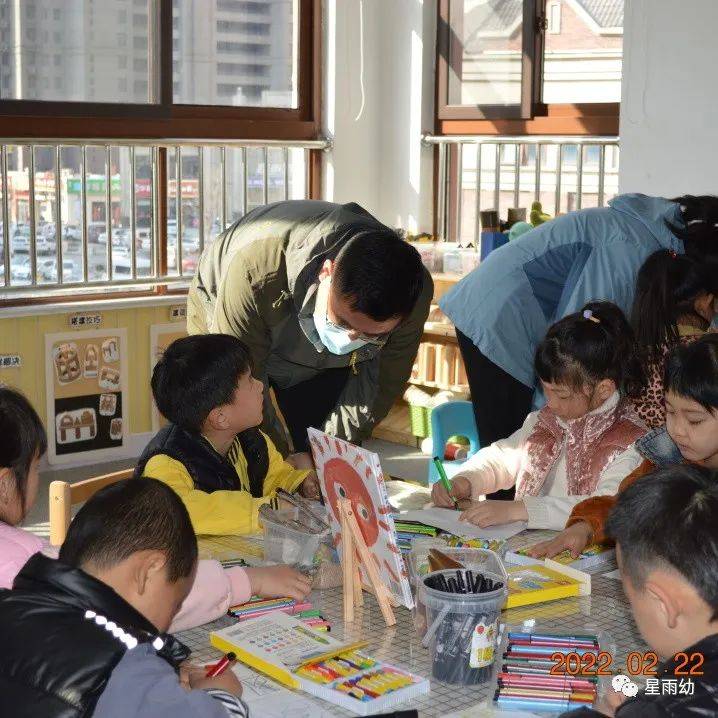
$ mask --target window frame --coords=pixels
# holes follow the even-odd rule
[[[535,58],[540,56],[535,45],[539,36],[530,23],[524,22],[522,26],[522,44],[521,99],[518,105],[468,105],[450,104],[448,100],[449,88],[449,57],[451,50],[452,27],[450,13],[451,0],[440,0],[438,9],[437,34],[437,100],[438,118],[444,120],[487,119],[525,119],[530,117],[535,103],[533,96],[535,84]],[[537,8],[543,0],[523,0],[523,17],[537,19]]]
[[[450,21],[450,0],[439,0],[437,10],[436,73],[436,104],[435,133],[442,135],[480,134],[501,135],[618,135],[620,103],[546,104],[541,99],[544,39],[548,22],[546,11],[548,0],[523,0],[523,17],[535,19],[533,23],[524,22],[522,44],[524,55],[522,62],[522,106],[477,106],[448,104],[448,87],[449,65],[447,61],[451,28]]]
[[[159,30],[148,35],[156,40],[150,48],[151,65],[155,71],[148,79],[159,102],[153,104],[43,101],[0,99],[0,135],[33,139],[77,138],[150,139],[174,138],[307,140],[318,139],[321,127],[320,106],[320,70],[321,0],[299,0],[299,14],[297,72],[298,108],[272,108],[177,104],[173,102],[172,29],[172,0],[151,0],[153,7],[149,22]]]

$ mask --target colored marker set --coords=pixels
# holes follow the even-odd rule
[[[500,555],[501,556],[506,544],[506,539],[473,539],[448,535],[444,537],[448,547],[455,548],[473,548],[488,549]]]
[[[305,690],[360,715],[375,714],[380,711],[429,692],[429,682],[423,678],[390,665],[379,662],[354,648],[338,654],[318,657],[316,661],[304,663],[295,670],[294,674],[305,682],[303,686]],[[313,684],[316,688],[308,688]]]
[[[287,597],[283,598],[273,598],[269,599],[253,597],[249,602],[235,606],[230,607],[228,611],[229,615],[241,621],[246,620],[271,613],[277,611],[285,613],[289,615],[296,615],[312,609],[312,604],[308,602],[298,602],[293,599]]]
[[[345,680],[334,685],[335,690],[346,694],[362,702],[372,701],[394,692],[414,685],[417,681],[413,676],[388,667],[383,665],[379,670],[366,673],[358,677]]]
[[[546,711],[557,712],[592,706],[597,696],[597,677],[579,670],[575,674],[566,672],[567,661],[557,661],[554,654],[576,654],[580,657],[588,652],[597,656],[600,651],[598,637],[594,635],[579,635],[520,633],[509,632],[507,645],[498,679],[498,685],[494,698],[498,706],[505,709],[529,711]]]
[[[298,676],[322,685],[331,690],[336,691],[362,703],[366,703],[380,699],[387,695],[419,684],[423,679],[389,665],[380,663],[370,657],[356,651],[350,651],[314,663],[304,664],[295,671]]]
[[[331,624],[322,616],[320,611],[316,610],[306,610],[296,614],[302,622],[309,626],[313,629],[319,631],[331,631]]]
[[[296,674],[318,683],[325,684],[331,683],[336,680],[356,676],[360,673],[376,666],[377,662],[373,659],[354,651],[341,654],[335,657],[318,662],[304,665],[297,669]]]

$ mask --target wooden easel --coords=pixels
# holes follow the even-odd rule
[[[340,516],[342,543],[342,558],[344,614],[344,623],[352,623],[355,617],[354,607],[363,605],[362,584],[359,564],[363,565],[387,626],[395,626],[396,620],[392,607],[391,595],[382,581],[359,527],[350,500],[339,497],[337,505]]]

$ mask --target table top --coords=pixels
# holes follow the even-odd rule
[[[478,686],[466,687],[442,684],[431,677],[432,665],[430,651],[423,648],[414,628],[412,612],[404,608],[395,609],[397,624],[391,628],[386,626],[373,596],[364,593],[364,606],[356,608],[356,621],[344,626],[341,587],[314,592],[310,599],[332,625],[332,637],[349,641],[368,640],[367,652],[375,658],[407,669],[431,680],[431,693],[401,706],[417,708],[422,718],[438,716],[446,718],[455,711],[461,716],[492,716],[492,712],[466,710],[493,698],[495,682]],[[600,575],[612,568],[603,566],[592,578],[591,596],[578,597],[502,611],[501,622],[508,625],[522,624],[526,620],[535,619],[539,629],[564,633],[579,632],[606,633],[613,644],[609,649],[613,656],[612,671],[626,673],[626,654],[647,649],[638,632],[620,581]],[[234,624],[234,618],[224,617],[212,623],[179,633],[178,637],[192,649],[194,659],[200,661],[216,660],[221,653],[208,644],[208,632]],[[307,717],[352,715],[337,707],[307,696]],[[548,531],[526,531],[509,540],[509,549],[514,550],[530,545],[556,533]],[[293,709],[291,718],[303,718]],[[223,544],[231,547],[231,540]]]

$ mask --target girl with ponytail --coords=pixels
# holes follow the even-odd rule
[[[632,444],[646,432],[629,399],[642,389],[641,368],[636,356],[633,332],[622,311],[612,302],[588,302],[581,310],[562,319],[551,327],[536,350],[534,366],[548,403],[540,410],[529,414],[522,427],[507,438],[484,447],[462,465],[461,471],[453,479],[450,492],[440,483],[434,484],[431,497],[437,506],[452,507],[455,498],[465,510],[461,518],[482,527],[513,521],[528,521],[528,528],[561,530],[574,506],[591,496],[614,495],[621,480],[638,466],[641,460]],[[516,501],[480,500],[486,494],[514,486],[516,490]]]

